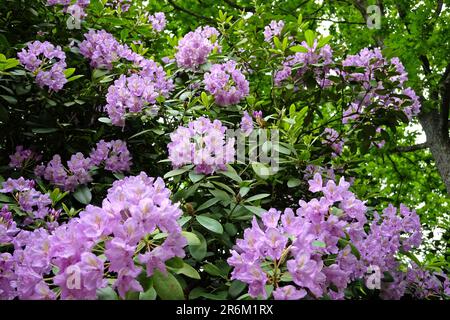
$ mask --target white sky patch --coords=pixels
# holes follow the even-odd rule
[[[420,123],[409,123],[407,127],[406,128],[406,133],[417,133],[416,140],[416,144],[425,143],[426,141],[426,136],[424,131]]]
[[[330,35],[329,29],[333,23],[334,22],[328,21],[321,21],[317,29],[317,32],[321,34],[321,35],[325,37],[326,36]]]

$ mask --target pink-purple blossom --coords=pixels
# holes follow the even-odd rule
[[[157,12],[152,15],[150,15],[148,19],[152,26],[153,30],[157,31],[155,32],[159,32],[163,31],[166,25],[166,18],[164,13],[162,12]]]
[[[271,42],[272,38],[275,36],[279,37],[284,26],[285,25],[283,20],[278,21],[274,20],[272,20],[270,24],[266,26],[265,26],[263,34],[264,34],[264,40],[267,42]]]
[[[64,72],[67,65],[65,61],[66,57],[60,46],[55,46],[47,41],[43,42],[35,41],[28,44],[28,46],[18,53],[19,60],[26,70],[30,71],[35,75],[37,84],[42,88],[47,87],[53,91],[58,91],[62,89],[67,82]]]
[[[174,168],[178,168],[187,165],[194,164],[196,173],[210,174],[218,170],[227,170],[226,165],[234,161],[235,152],[234,145],[234,138],[227,139],[225,134],[227,129],[219,120],[212,121],[206,117],[202,117],[189,123],[188,127],[179,126],[177,130],[170,135],[172,141],[168,144],[169,158]]]
[[[179,42],[177,48],[177,53],[175,54],[175,58],[179,67],[196,70],[201,65],[207,62],[207,58],[214,49],[220,51],[221,48],[217,40],[219,33],[214,27],[204,26],[206,27],[199,27],[194,31],[187,33]]]
[[[8,208],[3,208],[0,212],[0,242],[11,243],[14,247],[13,253],[0,253],[0,299],[57,299],[97,299],[97,290],[109,285],[105,273],[113,280],[112,287],[116,289],[122,298],[130,291],[136,292],[144,290],[137,279],[143,270],[137,261],[144,264],[148,275],[152,274],[156,268],[166,273],[165,262],[174,257],[184,258],[187,240],[181,233],[181,228],[177,221],[183,213],[177,204],[173,204],[170,199],[170,191],[166,188],[162,179],[149,177],[143,172],[139,176],[128,177],[113,183],[101,207],[89,206],[78,217],[60,225],[50,231],[42,227],[29,231],[16,227]],[[156,233],[165,232],[165,237],[153,237]],[[21,185],[32,185],[26,181],[14,182]],[[56,295],[52,288],[57,288],[60,294]]]
[[[61,156],[57,154],[53,156],[52,160],[45,165],[41,164],[37,166],[34,171],[36,176],[41,177],[53,184],[65,190],[74,191],[79,185],[83,185],[92,181],[91,169],[95,166],[102,166],[106,170],[114,173],[125,172],[129,171],[132,159],[125,142],[120,140],[115,140],[107,142],[101,140],[91,152],[89,157],[85,157],[81,152],[72,155],[65,168],[62,162]]]
[[[294,83],[297,82],[301,82],[304,75],[308,72],[313,72],[316,82],[322,87],[327,87],[331,85],[331,81],[327,78],[330,73],[333,61],[332,56],[332,48],[328,45],[324,45],[323,47],[319,48],[317,40],[315,40],[313,45],[309,46],[304,40],[300,45],[305,48],[306,52],[298,52],[286,58],[281,69],[274,74],[274,81],[275,85],[280,86],[289,79],[292,79]],[[322,66],[317,67],[318,63]]]
[[[215,103],[221,106],[225,106],[239,103],[241,100],[249,94],[249,84],[240,70],[236,68],[237,66],[236,61],[231,60],[222,64],[215,64],[211,66],[209,72],[205,73],[204,78],[205,89],[213,95],[215,99]]]
[[[9,156],[10,160],[9,166],[12,168],[22,169],[21,168],[25,167],[31,163],[38,161],[43,157],[30,149],[24,149],[24,147],[20,145],[16,147],[15,153]]]
[[[227,262],[233,267],[231,279],[237,279],[249,285],[249,295],[255,298],[259,296],[266,297],[265,285],[270,281],[276,288],[273,293],[274,299],[300,299],[305,297],[318,298],[328,295],[331,299],[343,299],[345,290],[352,281],[363,278],[369,265],[376,265],[384,272],[396,272],[399,265],[397,255],[400,250],[409,251],[419,246],[421,242],[420,222],[416,213],[400,205],[400,216],[395,208],[391,205],[384,210],[382,217],[375,214],[375,218],[369,221],[366,215],[368,209],[363,201],[359,200],[349,189],[350,184],[342,178],[337,185],[332,179],[324,184],[320,174],[316,173],[313,180],[309,181],[311,193],[322,192],[323,196],[306,202],[301,200],[297,211],[287,208],[283,213],[273,208],[262,214],[262,224],[254,217],[251,227],[244,230],[243,239],[238,239]],[[277,288],[281,275],[289,273],[291,280],[285,286]],[[442,291],[442,283],[440,287],[433,288],[434,292]],[[352,243],[358,254],[353,251],[348,243]],[[406,285],[413,286],[418,282],[411,281]],[[431,282],[427,287],[432,288]]]

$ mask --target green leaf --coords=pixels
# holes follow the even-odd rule
[[[44,134],[57,132],[59,130],[56,128],[33,128],[32,131],[33,133]]]
[[[406,251],[402,250],[400,250],[400,254],[401,254],[409,258],[419,266],[422,266],[422,264],[418,258],[411,252]]]
[[[231,284],[231,285],[228,292],[232,298],[235,298],[245,289],[246,285],[246,284],[238,280],[234,280]]]
[[[278,37],[276,36],[274,36],[273,39],[274,44],[276,48],[281,50],[282,46],[280,41]]]
[[[92,198],[92,194],[90,189],[86,186],[85,185],[78,187],[78,188],[74,193],[73,195],[76,200],[85,205],[87,205],[91,202]]]
[[[209,191],[211,192],[210,193],[216,198],[223,201],[229,201],[231,196],[226,192],[222,190],[214,189]]]
[[[156,290],[152,287],[150,287],[147,291],[139,293],[139,300],[156,300],[157,294]]]
[[[228,164],[227,167],[228,168],[227,171],[219,171],[220,174],[224,175],[237,182],[240,183],[242,182],[242,178],[240,177],[232,166]]]
[[[264,164],[256,162],[255,162],[253,163],[252,164],[252,168],[256,174],[257,175],[261,178],[265,180],[266,179],[271,175],[271,169],[267,166]]]
[[[102,288],[97,290],[97,298],[100,300],[118,300],[118,296],[116,292],[110,286],[106,286],[108,287]]]
[[[74,73],[76,69],[74,68],[69,68],[65,70],[64,73],[65,77],[68,78]]]
[[[101,123],[111,124],[111,119],[107,117],[102,117],[98,118],[98,121],[103,122]]]
[[[209,105],[209,100],[208,95],[204,92],[201,93],[201,98],[202,104],[206,107],[210,106]]]
[[[184,294],[181,286],[177,279],[169,272],[165,275],[159,270],[155,270],[152,276],[153,282],[153,286],[156,291],[157,295],[163,300],[184,300]]]
[[[7,196],[3,194],[0,194],[0,202],[7,203],[13,202],[12,201],[12,199]]]
[[[181,168],[173,170],[168,172],[164,175],[164,179],[165,179],[176,176],[180,175],[190,170],[192,168],[190,167],[183,167],[185,168]]]
[[[201,180],[206,176],[202,174],[198,174],[193,171],[190,171],[189,173],[189,177],[192,182],[195,183]]]
[[[328,36],[323,37],[319,39],[318,43],[318,47],[321,48],[327,44],[328,44],[328,42],[332,39],[332,35],[328,35]]]
[[[312,30],[306,30],[304,34],[305,35],[305,39],[309,47],[312,48],[314,46],[315,34]]]
[[[316,247],[325,248],[326,246],[326,244],[325,243],[321,241],[316,240],[312,242],[312,245]]]
[[[218,202],[222,200],[218,198],[211,198],[197,208],[196,211],[201,211],[206,209],[212,206]]]
[[[4,100],[10,104],[17,104],[18,100],[15,97],[6,95],[0,95]]]
[[[259,216],[263,215],[261,214],[267,211],[266,210],[260,207],[253,206],[249,206],[245,205],[244,207],[251,212]]]
[[[201,267],[205,270],[204,271],[213,276],[222,277],[224,277],[221,270],[218,267],[211,263],[208,263],[204,265]]]
[[[189,216],[184,216],[182,217],[178,220],[178,224],[182,227],[193,218]]]
[[[262,194],[260,194],[252,196],[245,200],[245,202],[250,202],[262,199],[270,196],[270,194],[266,193]]]
[[[288,180],[287,185],[289,188],[293,188],[299,186],[301,184],[301,180],[297,178],[292,178]]]
[[[202,234],[198,232],[194,232],[200,240],[200,245],[189,245],[189,251],[191,255],[194,259],[198,261],[202,261],[205,257],[207,253],[207,244],[206,240]]]
[[[308,51],[308,49],[303,46],[299,45],[295,45],[297,46],[290,47],[290,50],[294,52],[300,52],[307,53]]]
[[[77,75],[73,76],[67,79],[67,82],[71,82],[81,78],[85,76],[83,75]]]
[[[166,266],[171,268],[173,269],[177,269],[182,268],[184,263],[182,259],[178,257],[175,257],[167,261],[166,262]]]
[[[201,278],[199,273],[190,265],[184,262],[182,268],[180,268],[174,271],[176,274],[182,274],[190,278],[200,280]]]
[[[196,217],[196,219],[202,226],[211,231],[218,234],[222,234],[223,232],[223,228],[221,224],[216,220],[209,217],[202,215],[200,215]]]
[[[192,233],[193,232],[182,231],[182,235],[187,239],[188,245],[193,246],[197,246],[201,244],[201,242],[199,238],[198,238],[196,234]]]

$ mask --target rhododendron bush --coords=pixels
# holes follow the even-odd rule
[[[218,15],[183,27],[171,3],[147,1],[15,1],[3,0],[0,66],[0,299],[417,299],[447,299],[450,294],[449,263],[428,237],[430,229],[414,206],[399,204],[398,197],[386,198],[376,192],[382,185],[365,186],[368,177],[358,173],[368,155],[388,157],[399,133],[423,108],[416,92],[408,85],[408,74],[401,60],[385,48],[367,47],[349,53],[345,44],[314,30],[317,25],[302,16],[272,16],[257,7],[251,13],[219,11]]]

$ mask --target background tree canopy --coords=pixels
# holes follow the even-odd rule
[[[450,147],[449,128],[450,80],[449,3],[445,1],[278,1],[213,0],[115,1],[0,0],[0,183],[0,298],[152,299],[252,299],[256,298],[295,299],[398,299],[402,297],[424,299],[447,298],[450,293],[448,275],[450,258]],[[279,154],[278,171],[262,160],[248,161],[254,150],[272,155]],[[380,13],[381,28],[368,28],[369,5],[376,5]],[[366,280],[371,267],[381,272],[381,286],[371,286]],[[234,162],[239,143],[244,142],[245,157]],[[229,140],[227,128],[236,130],[234,140]],[[267,140],[251,139],[257,135],[267,135]]]

